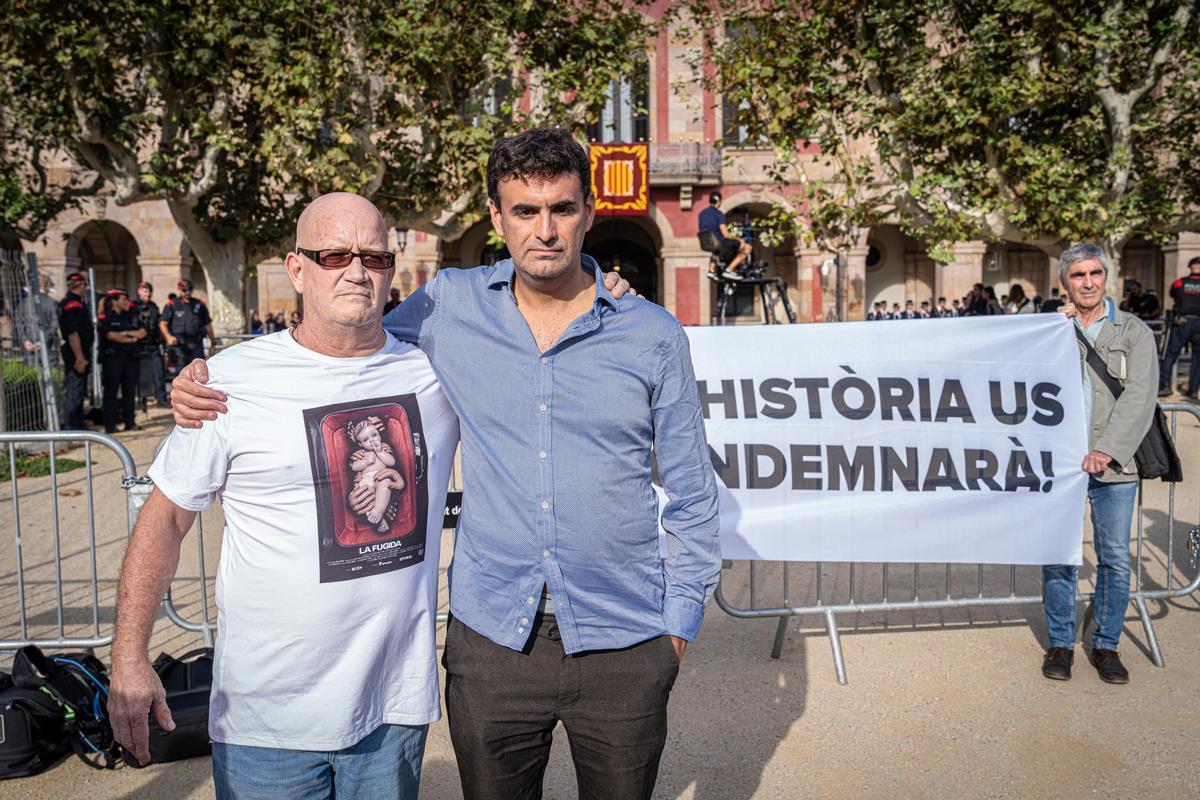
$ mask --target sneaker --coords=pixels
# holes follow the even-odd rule
[[[1128,672],[1121,662],[1118,652],[1113,650],[1093,648],[1089,654],[1089,661],[1096,669],[1101,681],[1112,684],[1126,684],[1130,681]]]
[[[1041,673],[1048,679],[1064,681],[1070,680],[1074,654],[1074,648],[1056,647],[1051,647],[1046,652]]]

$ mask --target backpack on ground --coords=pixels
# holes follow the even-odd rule
[[[84,762],[97,769],[114,769],[120,761],[120,748],[113,736],[107,713],[109,678],[104,664],[91,653],[73,653],[46,655],[37,646],[26,646],[18,651],[14,659],[12,679],[18,688],[48,693],[64,709],[68,744]]]
[[[149,750],[152,763],[163,763],[211,755],[211,743],[208,733],[209,707],[213,673],[213,648],[198,648],[177,658],[162,652],[152,664],[166,692],[166,701],[176,727],[168,734],[159,725],[152,714],[149,719]],[[129,765],[135,767],[141,766],[132,752],[125,749],[123,756]]]
[[[57,701],[47,692],[17,687],[7,673],[0,672],[0,779],[17,778],[38,774],[53,765],[70,750],[67,737],[66,714]]]

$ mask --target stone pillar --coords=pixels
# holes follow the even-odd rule
[[[81,266],[80,258],[72,256],[43,256],[38,252],[37,259],[38,270],[49,278],[52,284],[52,289],[48,293],[57,300],[62,298],[66,292],[66,275],[79,270]]]
[[[1186,232],[1180,234],[1176,240],[1162,248],[1164,256],[1164,291],[1160,301],[1167,305],[1169,298],[1168,293],[1171,285],[1175,280],[1189,274],[1188,262],[1193,258],[1200,257],[1200,234],[1196,233]]]
[[[865,320],[866,262],[869,248],[864,237],[859,244],[844,251],[847,264],[843,267],[845,314],[843,321]]]
[[[935,273],[935,296],[945,296],[949,304],[955,299],[961,299],[970,292],[974,284],[982,282],[983,264],[988,245],[983,241],[957,242],[953,250],[954,258],[952,262],[937,269]]]
[[[1046,292],[1043,298],[1045,300],[1050,298],[1054,290],[1057,289],[1062,293],[1062,287],[1059,275],[1059,258],[1056,256],[1051,256],[1047,254]]]
[[[286,315],[299,307],[298,297],[284,266],[283,260],[279,258],[272,258],[259,263],[256,267],[258,288],[258,314],[265,319],[267,314],[282,309]]]
[[[833,309],[832,300],[826,290],[820,274],[821,265],[827,260],[833,258],[832,254],[817,248],[797,247],[795,251],[797,266],[797,281],[794,305],[798,322],[824,322],[826,313]]]
[[[685,325],[710,324],[712,312],[712,295],[711,284],[706,275],[708,268],[709,255],[695,246],[684,245],[676,247],[663,247],[661,265],[660,300],[663,306]]]
[[[182,257],[176,254],[175,256],[157,257],[139,256],[138,261],[141,272],[141,280],[150,282],[154,288],[154,300],[161,307],[166,301],[168,293],[177,292],[177,284],[180,279],[185,276]],[[133,292],[137,287],[129,287],[129,291]]]

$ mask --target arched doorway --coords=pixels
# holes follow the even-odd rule
[[[1025,245],[997,243],[989,245],[984,259],[982,281],[984,285],[993,287],[998,299],[1010,293],[1013,286],[1020,284],[1028,298],[1047,297],[1051,287],[1049,257],[1041,250]]]
[[[90,268],[94,274],[94,288],[98,295],[115,288],[124,289],[132,295],[141,279],[141,273],[138,263],[139,248],[135,239],[129,231],[119,224],[108,220],[92,220],[79,227],[69,239],[66,250],[68,263],[78,263],[80,271],[86,273]]]
[[[1156,295],[1161,303],[1164,295],[1163,276],[1165,260],[1161,248],[1157,245],[1142,239],[1133,239],[1122,249],[1121,262],[1122,293],[1133,280],[1140,282],[1145,292]]]
[[[866,286],[864,297],[864,312],[871,310],[876,302],[883,302],[889,311],[896,304],[903,308],[910,299],[918,310],[925,301],[932,306],[937,302],[937,266],[920,242],[907,235],[896,225],[881,225],[870,229],[867,239],[868,251],[865,258]]]
[[[628,218],[610,217],[598,219],[586,236],[583,245],[583,252],[593,257],[600,265],[603,270],[619,272],[639,294],[653,302],[659,302],[659,248],[654,238],[643,225]]]

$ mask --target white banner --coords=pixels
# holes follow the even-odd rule
[[[1080,564],[1087,475],[1081,469],[1087,443],[1078,348],[1069,320],[1057,314],[1027,316],[828,324],[688,328],[712,460],[719,476],[723,558],[808,561]]]

